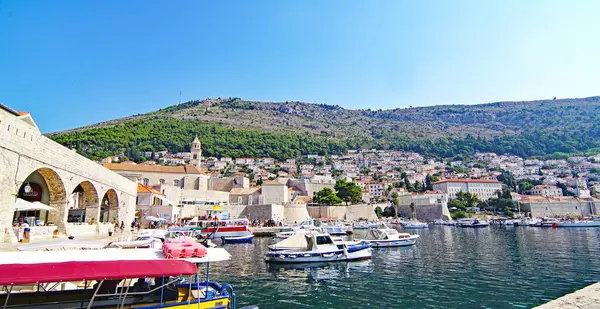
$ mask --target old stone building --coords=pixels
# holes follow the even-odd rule
[[[75,236],[79,235],[105,233],[107,229],[107,223],[113,221],[130,223],[135,217],[136,184],[42,135],[38,127],[29,113],[17,112],[1,104],[0,107],[0,241],[16,241],[15,223],[27,221],[31,226],[31,234],[33,238],[51,237],[55,229],[62,234]],[[17,211],[17,204],[27,206],[29,202],[38,202],[50,206],[52,210],[39,210]]]

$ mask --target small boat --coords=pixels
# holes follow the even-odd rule
[[[461,219],[457,221],[457,226],[462,227],[467,227],[476,228],[483,227],[487,227],[489,226],[489,222],[485,220],[475,219]]]
[[[403,227],[406,229],[423,229],[428,228],[428,224],[426,223],[415,220],[410,220],[412,221],[407,221],[405,226]]]
[[[554,218],[546,218],[546,217],[537,220],[530,224],[530,226],[539,227],[557,227],[559,222],[559,220]]]
[[[231,244],[248,243],[252,243],[254,236],[253,234],[246,236],[226,237],[222,237],[222,243],[225,244]]]
[[[414,245],[419,237],[419,235],[412,235],[408,233],[400,233],[395,229],[389,228],[383,222],[383,228],[377,229],[370,229],[367,234],[366,238],[361,240],[369,244],[373,247],[390,247],[409,246]]]
[[[322,219],[321,221],[323,224],[323,228],[324,232],[329,234],[332,235],[346,235],[348,230],[352,229],[352,227],[346,227],[341,220],[333,219]]]
[[[208,265],[207,268],[206,281],[202,281],[197,264],[228,260],[231,255],[221,248],[211,248],[203,258],[179,259],[166,259],[158,248],[124,250],[115,248],[98,250],[71,250],[68,254],[64,252],[54,251],[44,253],[23,251],[3,252],[0,258],[0,286],[5,287],[0,293],[0,304],[7,308],[156,308],[182,309],[201,308],[236,308],[236,296],[233,289],[229,284],[208,280]]]
[[[271,263],[303,263],[324,262],[347,261],[370,259],[372,255],[372,250],[369,244],[362,242],[356,243],[353,245],[345,243],[335,243],[329,234],[325,233],[315,234],[310,234],[300,235],[294,236],[295,240],[300,240],[300,236],[304,239],[304,247],[287,248],[287,250],[275,251],[271,250],[265,254],[265,261]]]
[[[361,230],[374,228],[378,228],[379,224],[376,222],[366,222],[362,221],[364,222],[354,223],[353,224],[353,229]]]
[[[581,220],[581,221],[570,220],[568,221],[563,221],[556,223],[557,227],[600,227],[600,221]]]

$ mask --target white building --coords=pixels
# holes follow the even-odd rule
[[[533,195],[546,196],[563,196],[562,189],[552,185],[537,185],[531,190],[531,194]]]
[[[464,179],[446,179],[433,183],[433,189],[442,191],[447,193],[449,199],[455,198],[457,193],[462,191],[468,193],[476,194],[480,200],[486,200],[497,196],[497,192],[502,190],[502,185],[499,181],[493,180]]]

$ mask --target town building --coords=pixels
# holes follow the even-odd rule
[[[448,194],[449,199],[455,198],[458,192],[462,192],[476,194],[480,200],[486,200],[497,196],[498,192],[502,192],[502,185],[499,181],[493,180],[467,179],[446,179],[433,183],[433,190],[439,190]]]
[[[136,184],[118,174],[111,171],[44,136],[29,113],[18,112],[0,104],[0,242],[16,242],[17,238],[15,224],[28,221],[31,231],[31,238],[36,239],[51,238],[55,230],[60,234],[72,236],[87,235],[106,235],[108,231],[108,223],[121,222],[131,223],[135,215]],[[49,208],[42,210],[19,211],[32,206],[30,202],[39,202]]]
[[[546,196],[555,196],[553,197],[563,196],[563,194],[562,189],[561,189],[556,186],[550,185],[538,185],[531,189],[531,194],[533,195]]]

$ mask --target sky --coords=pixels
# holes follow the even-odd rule
[[[164,1],[132,0],[42,1],[0,0],[0,103],[17,110],[31,112],[42,132],[52,132],[151,111],[178,103],[180,89],[184,101],[214,97],[239,97],[250,100],[273,101],[299,101],[341,105],[346,108],[384,109],[445,104],[469,104],[600,95],[600,1],[505,0],[437,1],[382,0],[378,1],[335,0],[245,1]]]

